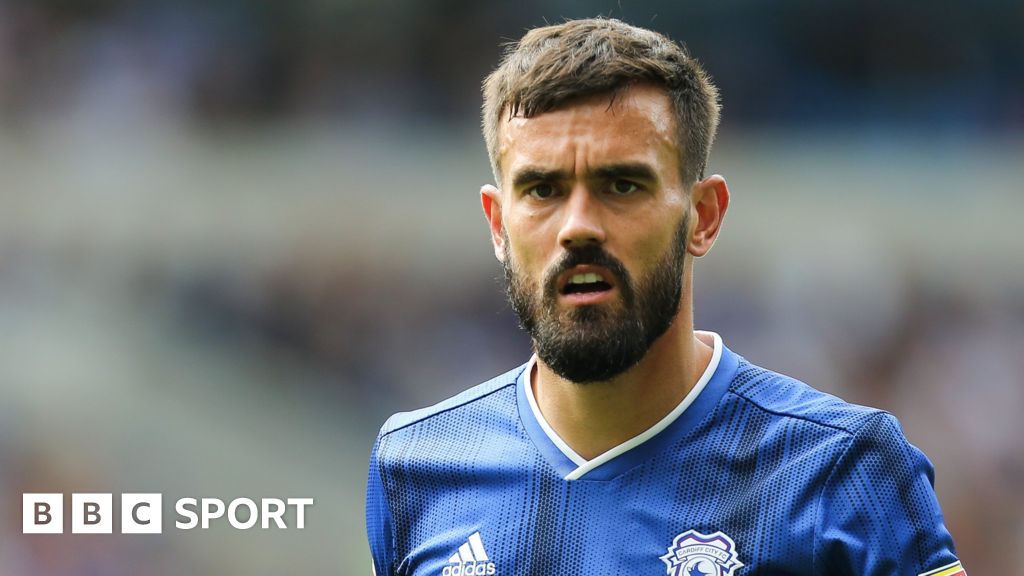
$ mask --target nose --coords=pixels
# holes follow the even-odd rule
[[[583,247],[589,244],[601,244],[605,242],[606,236],[601,216],[600,202],[594,198],[588,189],[581,185],[577,185],[571,191],[565,205],[565,215],[558,237],[559,244],[566,249]]]

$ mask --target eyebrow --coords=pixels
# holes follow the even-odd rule
[[[564,170],[549,169],[533,166],[526,166],[515,173],[512,183],[514,188],[519,188],[533,182],[550,181],[564,180],[569,178],[569,172]]]
[[[660,181],[655,171],[650,165],[643,163],[619,163],[600,166],[592,170],[588,177],[605,180],[628,179],[644,180],[650,182]],[[534,182],[568,180],[571,176],[568,170],[548,169],[536,166],[526,166],[517,171],[513,177],[512,183],[514,188],[518,188]]]
[[[655,170],[649,165],[644,163],[622,163],[596,167],[593,171],[594,176],[603,180],[630,179],[644,180],[650,182],[658,182],[659,180]]]

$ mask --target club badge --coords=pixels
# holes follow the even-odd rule
[[[659,558],[666,564],[668,576],[732,576],[736,570],[745,565],[737,559],[735,544],[731,538],[720,531],[707,536],[691,529],[676,536],[667,553]]]

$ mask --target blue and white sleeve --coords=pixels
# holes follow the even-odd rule
[[[924,454],[907,441],[896,419],[887,413],[878,413],[858,429],[836,462],[822,491],[818,507],[815,548],[815,573],[832,575],[883,576],[901,575],[914,576],[933,573],[954,574],[948,569],[959,566],[951,536],[947,529],[933,488],[934,474],[933,467]]]

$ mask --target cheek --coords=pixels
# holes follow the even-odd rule
[[[518,203],[505,218],[509,227],[519,233],[521,238],[527,235],[533,237],[540,237],[556,228],[561,219],[560,207],[552,205],[533,205],[526,201]]]
[[[535,263],[536,257],[530,246],[522,241],[520,236],[513,232],[506,231],[504,252],[505,260],[505,266],[509,266],[522,281],[531,284],[533,284],[538,276]]]
[[[555,251],[557,242],[556,235],[549,230],[548,220],[535,213],[526,213],[522,212],[505,220],[506,228],[505,233],[506,243],[517,266],[520,270],[533,276],[543,271],[548,260]]]
[[[642,277],[651,273],[653,267],[663,265],[666,255],[676,248],[676,244],[679,240],[679,222],[673,219],[666,219],[663,211],[657,219],[659,225],[639,228],[633,230],[637,257],[638,269],[634,274],[635,278]]]

